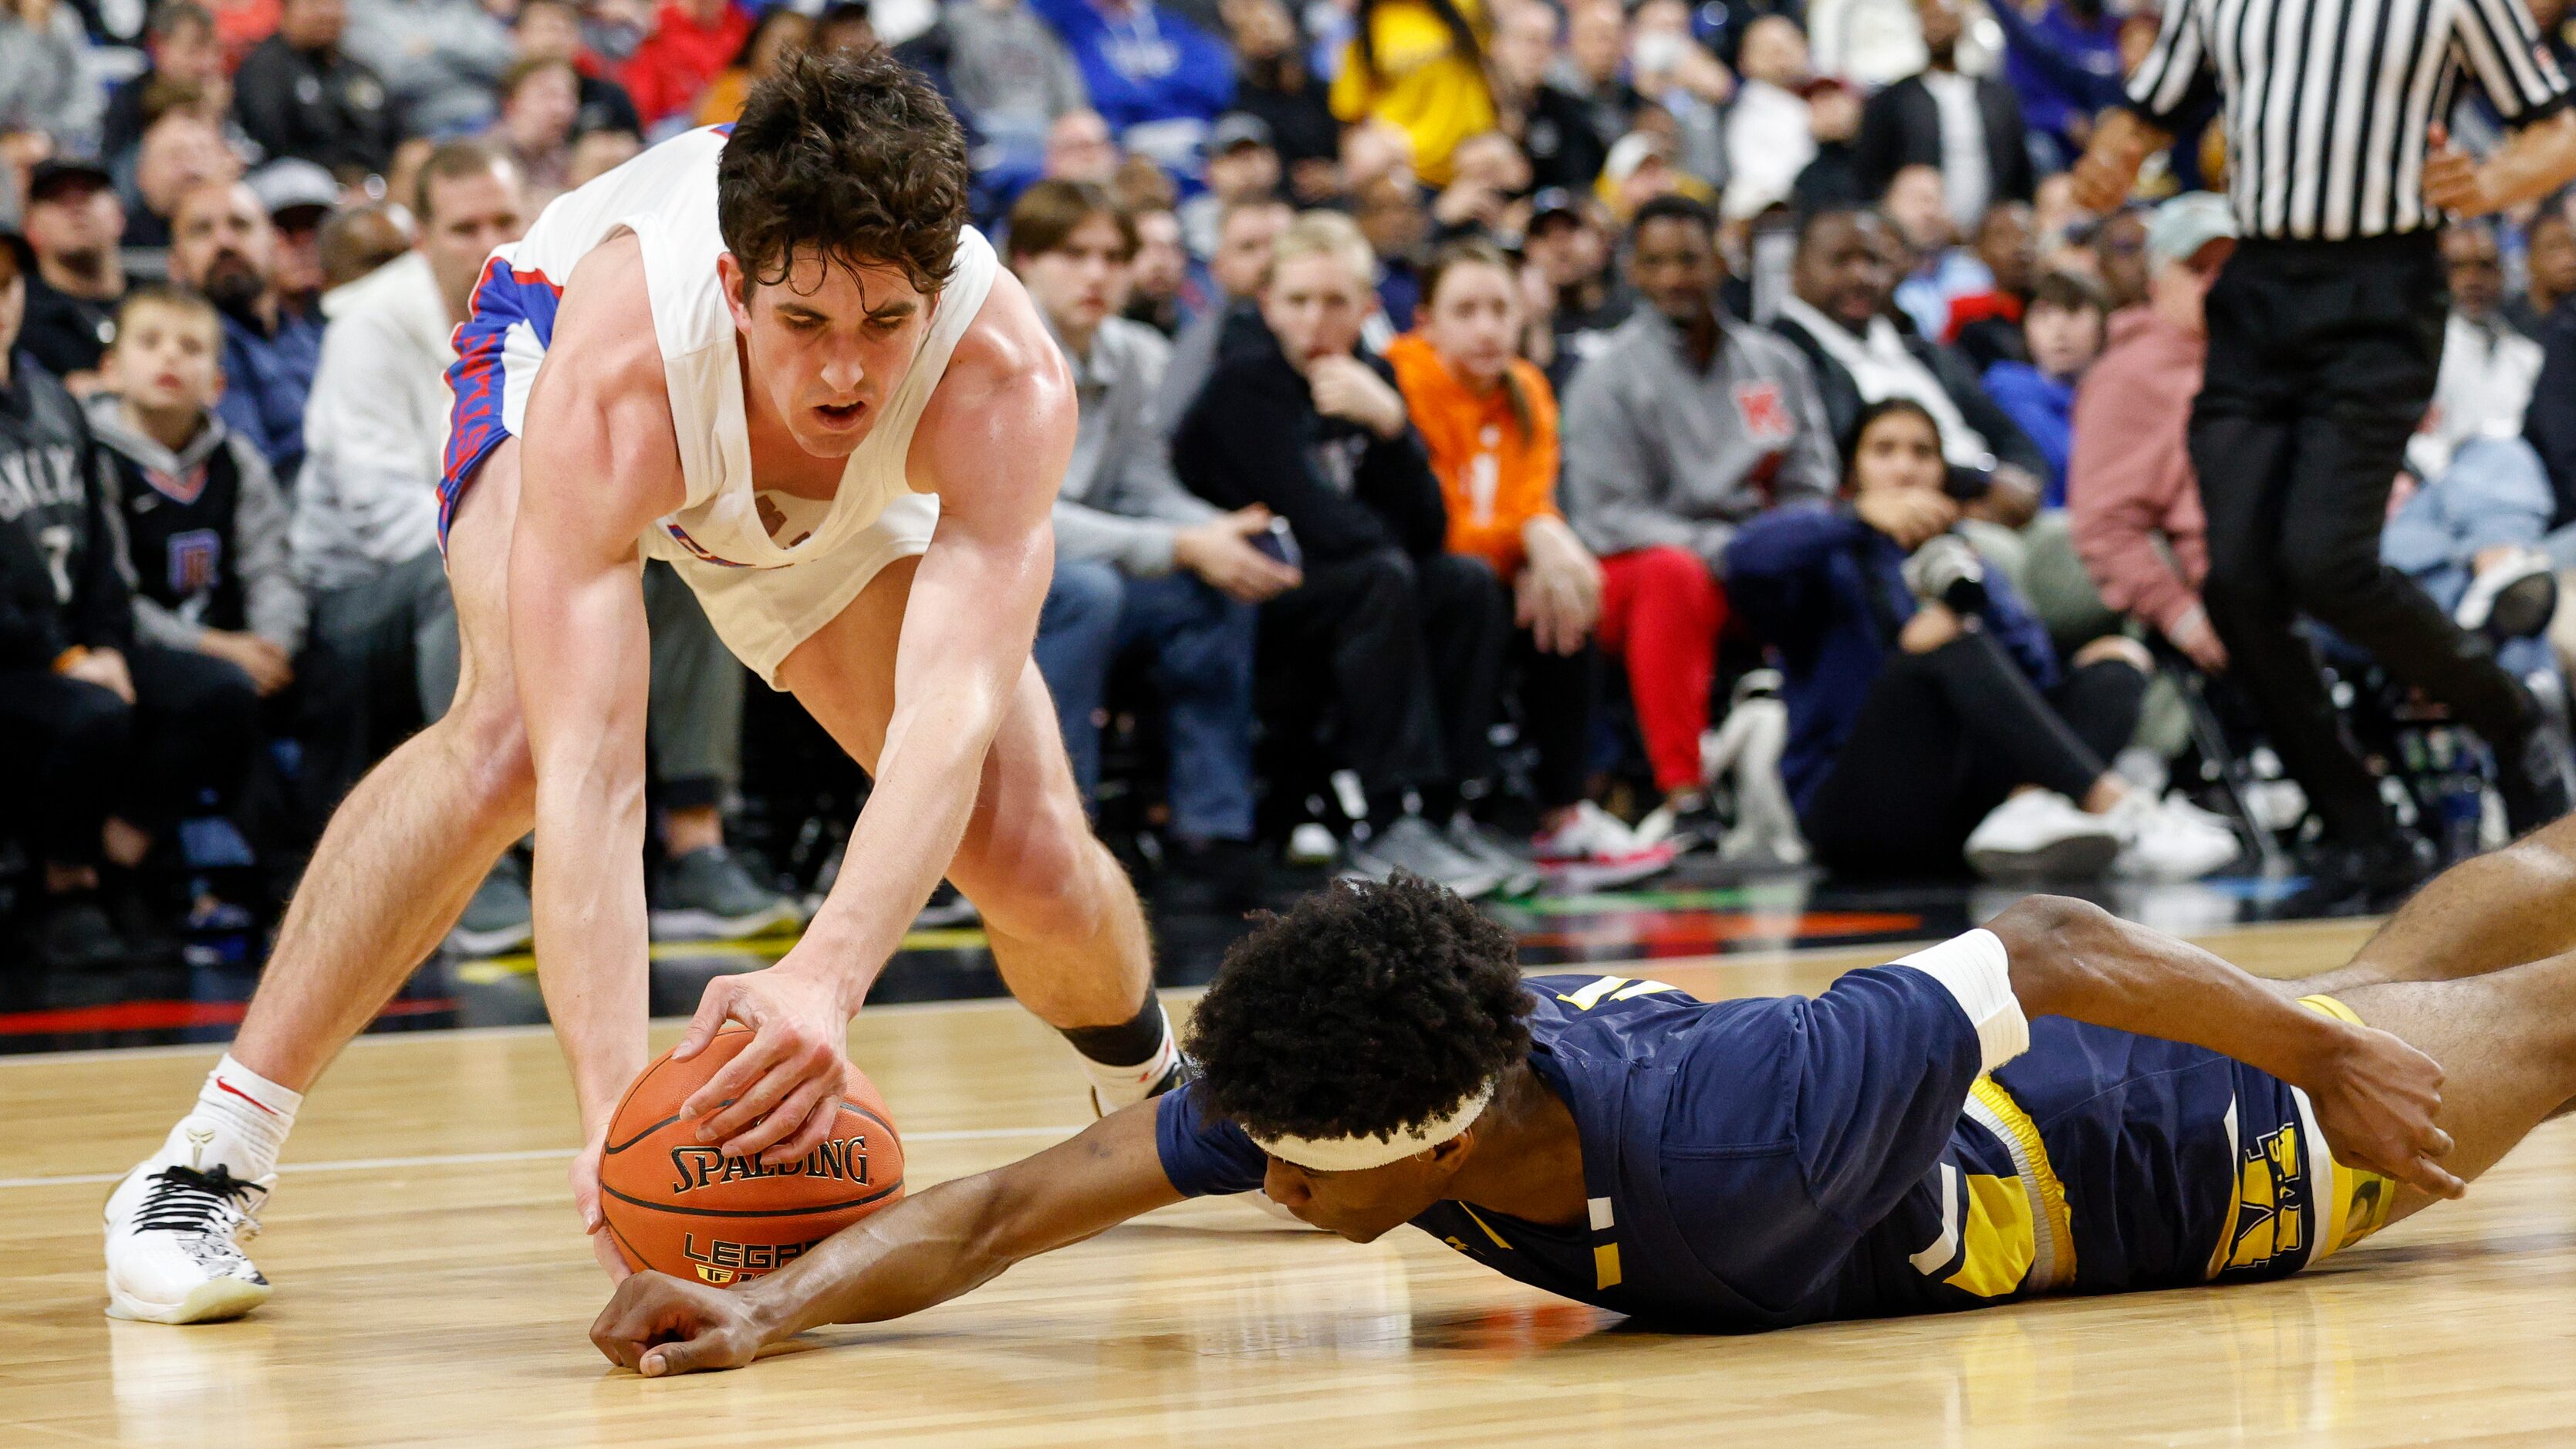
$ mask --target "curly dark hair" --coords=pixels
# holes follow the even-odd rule
[[[1339,882],[1302,900],[1285,915],[1269,915],[1231,950],[1190,1024],[1188,1047],[1204,1073],[1200,1087],[1211,1110],[1257,1136],[1385,1137],[1445,1114],[1497,1073],[1526,1057],[1532,1039],[1523,1018],[1532,1004],[1520,984],[1515,941],[1508,931],[1452,892],[1401,871],[1386,885]]]
[[[929,82],[881,48],[823,55],[799,52],[752,88],[718,163],[717,204],[722,239],[742,266],[746,285],[782,282],[798,247],[811,248],[843,266],[898,266],[918,290],[935,293],[949,278],[967,209],[968,168],[963,132]]]

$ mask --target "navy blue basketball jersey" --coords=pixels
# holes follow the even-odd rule
[[[1459,1202],[1436,1203],[1412,1224],[1507,1276],[1598,1307],[1682,1326],[1735,1330],[1975,1306],[2056,1290],[2094,1291],[2290,1273],[2378,1226],[2388,1206],[2385,1180],[2331,1163],[2301,1094],[2265,1074],[2205,1050],[2048,1017],[2030,1024],[2030,1050],[1986,1075],[1976,1031],[1955,995],[1926,972],[1901,964],[1847,973],[1822,995],[1703,1003],[1661,982],[1595,975],[1530,977],[1533,1070],[1568,1103],[1581,1137],[1589,1215],[1582,1225],[1551,1228]],[[1238,1127],[1205,1114],[1195,1086],[1160,1100],[1157,1149],[1170,1182],[1189,1196],[1258,1190],[1268,1160]]]

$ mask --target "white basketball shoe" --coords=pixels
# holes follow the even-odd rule
[[[115,1189],[106,1203],[104,1228],[110,1317],[174,1324],[238,1318],[268,1299],[273,1288],[241,1250],[240,1243],[258,1233],[256,1213],[275,1184],[275,1173],[253,1180],[237,1179],[220,1163],[207,1170],[155,1158],[137,1166]]]

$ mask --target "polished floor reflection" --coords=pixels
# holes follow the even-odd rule
[[[0,1442],[169,1444],[848,1445],[884,1440],[1036,1445],[1698,1442],[1907,1445],[2566,1442],[2576,1411],[2566,1321],[2576,1294],[2576,1123],[2549,1125],[2460,1203],[2429,1211],[2304,1277],[2259,1287],[2047,1302],[1967,1314],[1718,1339],[1654,1335],[1493,1276],[1409,1230],[1362,1248],[1290,1227],[1233,1201],[1184,1205],[1018,1269],[980,1291],[906,1323],[821,1332],[739,1374],[652,1383],[609,1371],[581,1336],[604,1293],[561,1190],[575,1127],[560,1059],[542,1029],[380,1034],[353,1045],[308,1105],[256,1252],[280,1294],[252,1320],[192,1330],[109,1322],[100,1315],[96,1213],[107,1181],[157,1139],[215,1053],[209,1048],[18,1057],[1,1063],[0,1230],[12,1247],[0,1366]],[[1024,1154],[1088,1120],[1078,1073],[1060,1043],[1008,1002],[872,1007],[853,1025],[852,1048],[895,1106],[916,1187]],[[1839,970],[1892,954],[1869,948],[1657,959],[1653,974],[1710,996],[1818,989]],[[2203,934],[2213,948],[2265,974],[2294,975],[2343,960],[2367,929],[2361,922],[2255,926]],[[1768,921],[1819,909],[1780,901]]]

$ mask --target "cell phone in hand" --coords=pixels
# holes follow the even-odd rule
[[[1302,554],[1288,521],[1274,516],[1263,531],[1251,535],[1249,540],[1253,547],[1288,567],[1302,571]]]

